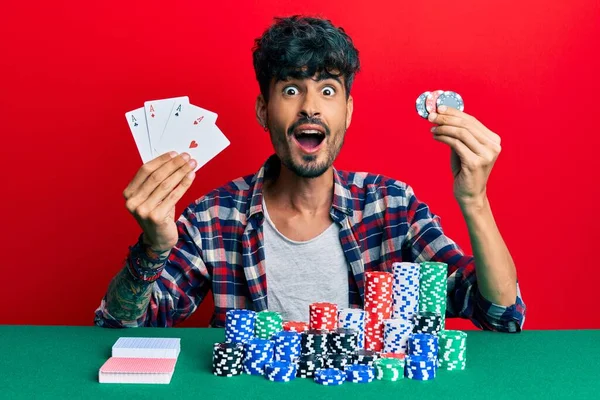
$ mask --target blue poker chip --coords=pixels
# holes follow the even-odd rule
[[[436,104],[437,108],[443,105],[457,109],[460,111],[464,111],[464,102],[462,98],[458,93],[451,91],[445,91],[437,98]]]
[[[431,92],[427,91],[418,96],[416,100],[416,108],[417,112],[422,118],[427,119],[429,114],[429,113],[426,108],[426,101],[427,97],[430,93]]]
[[[314,382],[324,385],[342,385],[346,378],[345,372],[339,369],[335,368],[325,368],[323,369],[319,369],[315,372],[314,377]]]

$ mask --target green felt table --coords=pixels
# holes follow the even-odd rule
[[[0,398],[64,398],[103,398],[146,399],[150,398],[197,399],[231,398],[244,399],[308,399],[393,398],[444,399],[539,398],[600,399],[600,330],[558,331],[524,331],[518,334],[503,334],[468,330],[467,349],[467,369],[463,371],[439,371],[435,380],[423,382],[405,379],[398,382],[386,382],[378,381],[368,384],[345,383],[337,387],[321,386],[308,379],[297,379],[287,383],[270,382],[262,377],[244,375],[231,378],[215,377],[211,372],[212,344],[224,339],[223,329],[199,328],[142,328],[119,330],[90,327],[40,326],[0,326]],[[167,385],[135,384],[98,384],[98,370],[110,355],[113,343],[121,336],[140,337],[181,337],[181,351],[171,383]]]

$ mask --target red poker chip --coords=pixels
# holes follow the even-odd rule
[[[394,358],[402,360],[404,360],[406,355],[403,353],[393,353],[387,352],[389,353],[380,353],[380,357],[383,358]]]
[[[298,332],[299,333],[303,332],[308,331],[309,327],[307,323],[299,321],[287,321],[283,323],[283,330],[286,331]]]
[[[437,90],[430,92],[427,96],[425,102],[426,109],[428,113],[431,113],[437,111],[437,100],[440,95],[444,93],[444,91],[442,90]]]

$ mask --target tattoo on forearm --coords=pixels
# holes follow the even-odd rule
[[[107,309],[112,316],[119,319],[129,321],[138,319],[145,313],[149,303],[151,290],[153,284],[137,280],[132,277],[127,268],[123,268],[113,279],[109,286],[107,294]]]

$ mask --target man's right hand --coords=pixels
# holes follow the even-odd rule
[[[196,161],[190,158],[189,154],[185,153],[178,155],[174,151],[162,155],[143,165],[123,192],[126,202],[126,207],[135,218],[144,232],[144,240],[156,252],[163,252],[171,250],[177,242],[178,238],[177,227],[175,221],[175,208],[176,204],[193,182],[195,175],[193,171],[196,166]]]

